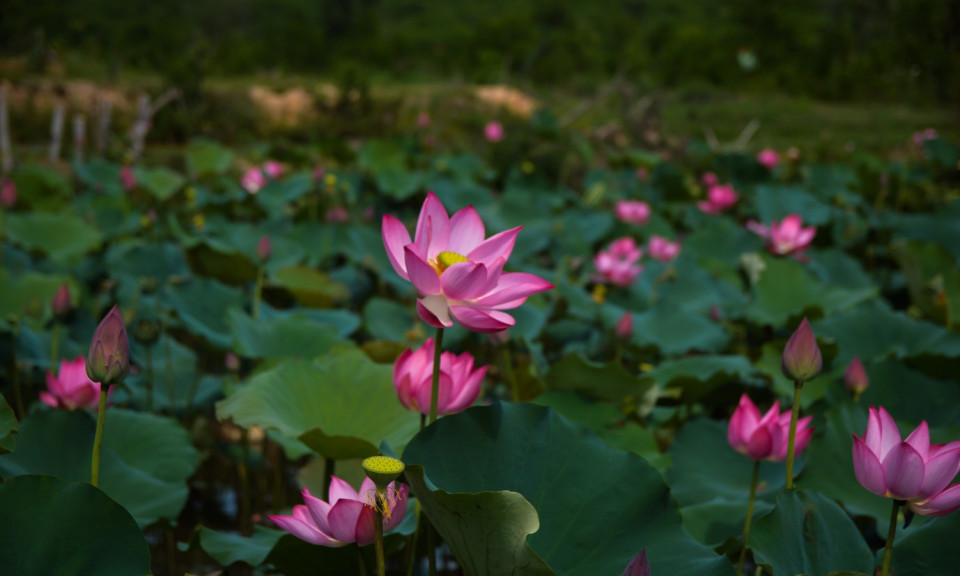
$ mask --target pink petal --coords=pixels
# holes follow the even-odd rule
[[[524,302],[526,298],[533,294],[548,290],[553,288],[553,284],[535,275],[526,273],[507,273],[502,275],[496,288],[492,292],[474,301],[479,306],[484,306],[502,309],[508,309],[518,306]],[[509,306],[506,305],[520,302],[515,305]]]
[[[748,456],[754,460],[762,460],[766,458],[771,454],[772,448],[772,437],[769,431],[765,428],[757,428],[750,437],[746,447]]]
[[[340,499],[353,500],[357,500],[359,497],[356,491],[346,482],[335,476],[332,476],[329,492],[329,502],[330,506],[335,505]]]
[[[791,214],[785,217],[784,217],[777,228],[777,233],[773,236],[779,236],[782,238],[788,238],[795,239],[800,231],[802,224],[802,218],[796,214]]]
[[[764,238],[768,238],[770,233],[768,227],[761,224],[756,221],[751,219],[746,222],[745,227],[752,232]]]
[[[911,445],[920,455],[924,460],[928,459],[930,446],[929,429],[927,424],[924,420],[908,437],[905,441],[906,443]]]
[[[909,506],[917,513],[926,516],[940,516],[948,514],[960,508],[960,484],[956,484],[941,492],[937,496],[922,504]]]
[[[709,214],[716,214],[720,212],[720,208],[716,206],[710,201],[701,201],[697,203],[698,209],[704,213]]]
[[[375,539],[375,529],[376,513],[374,508],[370,506],[363,506],[359,516],[356,521],[355,527],[354,540],[358,546],[364,546],[373,543]]]
[[[405,226],[395,217],[388,215],[384,215],[382,219],[382,237],[389,261],[398,275],[404,279],[409,280],[406,270],[405,264],[404,247],[411,243],[410,235]]]
[[[57,398],[51,394],[45,391],[40,391],[39,396],[42,402],[47,405],[53,408],[57,409],[61,407],[59,402]]]
[[[331,530],[328,521],[328,516],[331,505],[324,501],[311,495],[306,488],[302,492],[302,498],[313,522],[322,532],[329,533]]]
[[[447,250],[464,256],[483,242],[485,235],[484,223],[472,205],[455,212],[450,222],[450,238]]]
[[[272,521],[284,530],[292,534],[300,539],[313,544],[331,547],[341,547],[346,545],[346,542],[337,541],[319,530],[305,518],[309,518],[308,514],[303,506],[295,506],[293,512],[294,516],[284,516],[274,515],[268,516]]]
[[[420,318],[429,325],[434,327],[443,328],[454,326],[450,317],[450,312],[447,298],[441,295],[431,295],[417,300],[417,311]]]
[[[328,515],[328,519],[333,537],[343,542],[355,542],[357,527],[357,523],[365,506],[362,502],[358,500],[342,499],[332,506]]]
[[[435,194],[431,191],[427,195],[419,216],[416,231],[415,242],[421,254],[425,254],[428,260],[435,258],[439,253],[447,250],[449,240],[450,224],[447,212]]]
[[[404,249],[406,269],[409,275],[409,279],[413,284],[421,296],[439,294],[441,283],[435,269],[418,255],[413,245],[408,245]]]
[[[384,518],[384,531],[385,533],[397,527],[403,520],[406,514],[408,499],[409,487],[403,483],[398,490],[399,494],[395,496],[393,484],[388,487],[388,499],[391,506],[390,515],[389,519]]]
[[[895,422],[891,415],[881,406],[878,410],[879,427],[880,435],[879,451],[877,451],[877,455],[880,460],[884,460],[890,450],[901,442],[901,435]]]
[[[886,484],[883,468],[879,460],[866,443],[854,434],[853,453],[853,459],[855,474],[858,480],[864,488],[872,492],[881,496],[886,496]]]
[[[924,476],[924,466],[922,457],[913,447],[908,444],[902,442],[895,445],[889,452],[882,462],[886,482],[887,490],[891,496],[897,499],[907,500],[916,496],[923,482]]]
[[[451,300],[467,300],[483,293],[477,291],[483,289],[487,276],[486,266],[475,262],[461,262],[452,265],[443,272],[439,279],[440,286],[443,294]]]
[[[460,382],[459,390],[455,390],[455,396],[452,397],[442,413],[447,414],[457,413],[471,406],[476,400],[480,394],[482,382],[488,367],[485,366],[473,372]]]
[[[960,447],[958,449],[939,453],[925,462],[923,483],[916,498],[920,500],[926,500],[940,492],[952,481],[956,474],[960,465]]]
[[[795,242],[797,247],[801,248],[805,247],[812,241],[816,234],[816,227],[811,227],[802,229],[798,234]]]
[[[508,259],[514,247],[517,236],[522,227],[517,227],[512,229],[501,232],[489,238],[480,244],[466,255],[469,260],[482,263],[488,266],[499,258]]]
[[[510,315],[494,310],[483,310],[467,306],[450,306],[450,312],[455,319],[466,328],[475,332],[488,333],[498,332],[507,329],[515,324],[515,320]]]

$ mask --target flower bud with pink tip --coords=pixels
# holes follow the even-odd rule
[[[59,288],[51,300],[51,309],[54,315],[58,317],[63,317],[72,309],[70,291],[67,283],[63,283]]]
[[[632,559],[621,576],[649,576],[651,575],[649,563],[645,549]]]
[[[129,351],[129,343],[123,318],[115,305],[103,319],[98,326],[92,339],[86,363],[86,373],[92,381],[107,385],[118,384],[128,375],[130,366]]]
[[[16,185],[12,179],[6,178],[0,178],[0,206],[7,209],[12,208],[16,205],[18,197]]]
[[[753,460],[783,461],[787,459],[789,430],[791,417],[790,409],[779,413],[779,400],[762,416],[757,408],[746,394],[743,394],[728,426],[728,443],[736,450],[746,455]],[[810,425],[812,415],[798,420],[795,443],[795,454],[801,453],[810,441],[814,430]]]
[[[800,325],[789,339],[782,354],[781,363],[782,372],[787,378],[796,382],[807,382],[814,379],[820,372],[822,368],[822,356],[817,344],[816,338],[808,321],[805,317]]]
[[[756,158],[758,163],[770,170],[773,170],[779,162],[779,155],[775,150],[768,148],[760,151]]]
[[[505,136],[505,132],[500,122],[492,121],[485,125],[484,134],[487,141],[493,143],[501,141]]]
[[[854,356],[844,372],[844,384],[847,389],[857,395],[862,394],[869,387],[869,378],[861,361],[858,356]]]
[[[261,262],[266,262],[272,256],[272,245],[269,236],[265,234],[261,238],[258,243],[256,249],[256,253]]]
[[[629,312],[625,312],[621,318],[617,323],[615,329],[615,333],[617,337],[624,340],[629,339],[632,334],[634,325],[634,320],[633,315]]]

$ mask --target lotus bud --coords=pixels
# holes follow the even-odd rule
[[[231,353],[227,353],[225,357],[225,366],[229,372],[235,373],[239,371],[240,367],[240,363],[239,359],[235,354]]]
[[[270,239],[268,235],[263,235],[260,240],[256,248],[256,253],[261,262],[266,262],[270,258],[272,251],[271,243]]]
[[[822,368],[822,356],[817,344],[816,339],[807,319],[805,317],[800,325],[789,339],[783,352],[781,366],[783,374],[788,378],[797,382],[806,382],[815,378],[820,372]]]
[[[864,367],[858,356],[854,356],[847,368],[844,374],[844,381],[845,387],[856,395],[862,394],[869,387],[869,380]]]
[[[87,375],[92,381],[107,385],[120,384],[129,372],[129,343],[123,318],[115,305],[99,324],[92,339],[86,365]]]
[[[651,576],[650,568],[645,549],[633,558],[633,559],[628,565],[622,575],[623,576]]]
[[[8,178],[0,178],[0,206],[7,209],[12,208],[16,205],[18,196],[16,186],[13,180]]]
[[[62,284],[53,297],[51,301],[51,308],[55,316],[62,317],[69,313],[71,306],[71,298],[68,283]]]
[[[628,339],[632,335],[634,322],[633,315],[629,312],[625,312],[616,325],[615,332],[617,337],[621,339]]]

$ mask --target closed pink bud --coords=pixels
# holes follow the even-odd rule
[[[650,576],[651,573],[649,563],[645,549],[644,548],[629,564],[621,576]]]
[[[0,181],[0,206],[8,209],[14,207],[17,202],[17,191],[15,183],[10,178],[2,178]]]
[[[820,372],[822,368],[822,356],[817,344],[816,339],[807,319],[805,317],[800,325],[793,334],[788,341],[782,355],[781,366],[783,374],[789,379],[800,382],[806,382],[815,378]]]
[[[259,259],[263,262],[267,261],[270,257],[272,253],[272,248],[270,239],[268,235],[263,235],[259,241],[256,248],[256,253]]]
[[[129,343],[123,318],[115,305],[103,319],[98,326],[92,339],[86,365],[86,371],[88,376],[92,381],[107,385],[118,384],[128,375],[130,366],[129,353]]]
[[[120,171],[119,176],[121,184],[125,191],[133,191],[137,186],[137,180],[133,168],[129,165],[124,165]]]
[[[625,312],[616,325],[615,330],[616,336],[621,339],[628,339],[632,335],[634,322],[633,315],[629,312]]]
[[[235,354],[231,353],[227,353],[225,357],[225,366],[229,372],[238,372],[240,368],[240,363],[239,359]]]
[[[71,298],[68,284],[62,284],[53,297],[51,301],[51,308],[55,316],[63,316],[69,312],[71,308]]]
[[[768,169],[773,170],[779,162],[779,155],[775,150],[768,148],[757,154],[757,161]]]
[[[492,143],[500,142],[505,136],[505,132],[501,124],[496,121],[492,121],[485,126],[484,133],[486,140]]]
[[[861,394],[869,387],[869,378],[861,361],[857,355],[851,361],[845,371],[844,376],[844,383],[846,388],[850,391],[856,394]]]
[[[284,170],[283,165],[279,162],[273,160],[269,160],[263,164],[263,172],[272,179],[277,179],[283,174]]]

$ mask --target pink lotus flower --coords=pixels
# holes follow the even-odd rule
[[[0,206],[7,209],[12,208],[16,205],[18,197],[16,186],[13,180],[8,178],[0,178]]]
[[[748,221],[746,225],[747,229],[766,239],[768,251],[774,254],[785,255],[802,251],[811,243],[816,234],[816,227],[803,228],[802,217],[796,214],[789,214],[781,222],[773,221],[769,228],[753,220]]]
[[[846,389],[856,394],[862,394],[869,386],[869,378],[861,361],[858,356],[854,356],[845,371],[843,379]]]
[[[481,385],[487,370],[486,366],[474,370],[474,358],[468,353],[464,353],[459,356],[451,352],[442,352],[440,362],[440,379],[438,395],[438,414],[443,415],[457,413],[471,406],[476,400],[481,390]],[[429,414],[431,403],[432,381],[432,372],[434,357],[434,341],[429,337],[419,349],[407,349],[395,362],[393,373],[393,381],[401,404],[409,410]]]
[[[242,187],[250,194],[255,194],[261,190],[266,183],[266,178],[260,167],[252,167],[245,172],[241,180]]]
[[[715,184],[708,189],[708,200],[698,202],[698,208],[703,212],[709,214],[717,214],[725,211],[735,205],[739,198],[732,185],[723,185]]]
[[[758,163],[766,167],[767,169],[772,170],[776,167],[779,161],[779,155],[775,150],[768,148],[759,152],[756,158]]]
[[[621,318],[617,323],[615,329],[615,333],[618,338],[626,340],[632,335],[634,323],[633,315],[629,312],[625,312]]]
[[[521,306],[530,295],[550,289],[552,284],[534,275],[526,273],[504,273],[503,268],[513,249],[520,226],[484,239],[486,229],[473,206],[462,209],[450,218],[439,199],[430,191],[422,207],[413,243],[405,226],[396,217],[384,215],[382,221],[382,236],[388,257],[395,271],[404,279],[413,283],[420,295],[416,310],[423,321],[434,327],[449,327],[453,325],[451,317],[468,329],[478,332],[498,332],[515,324],[514,318],[501,311]]]
[[[85,367],[87,376],[93,381],[108,384],[116,384],[122,382],[129,372],[130,365],[129,356],[129,343],[123,318],[115,305],[102,320],[96,329],[92,339]]]
[[[736,450],[755,460],[785,461],[787,457],[791,410],[785,410],[782,415],[779,411],[779,400],[762,416],[748,396],[744,393],[728,425],[728,443]],[[795,441],[795,453],[800,454],[810,441],[814,430],[809,425],[813,416],[809,416],[798,420]]]
[[[376,487],[370,478],[364,478],[359,493],[344,481],[333,475],[329,491],[329,501],[324,501],[311,495],[307,488],[301,493],[305,504],[293,506],[292,516],[278,515],[268,516],[274,523],[298,538],[312,544],[330,547],[342,547],[354,542],[361,547],[374,542],[376,510],[373,505]],[[387,504],[388,510],[384,511],[384,532],[392,530],[402,522],[406,512],[409,488],[403,484],[398,490],[391,481],[387,489]]]
[[[594,265],[599,274],[596,278],[598,282],[611,283],[625,287],[631,285],[641,273],[643,268],[638,262],[642,256],[642,249],[638,247],[633,239],[628,237],[624,237],[614,241],[606,251],[602,250],[594,257]]]
[[[701,179],[701,183],[705,186],[710,187],[716,186],[719,182],[718,177],[712,172],[707,172],[702,175]]]
[[[632,224],[644,225],[648,222],[651,212],[650,206],[646,203],[638,201],[624,200],[616,202],[615,210],[615,214],[618,219],[624,222]]]
[[[333,223],[341,223],[349,221],[349,213],[343,206],[336,206],[328,209],[325,216],[327,221]]]
[[[66,410],[85,409],[96,409],[98,405],[100,392],[100,384],[94,382],[87,376],[85,359],[79,355],[74,361],[61,360],[59,374],[56,376],[48,370],[46,377],[48,391],[41,391],[39,395],[42,402],[53,408]],[[108,397],[112,390],[112,386],[108,391]]]
[[[505,132],[500,122],[492,121],[485,125],[484,134],[487,141],[493,143],[501,141],[505,136]]]
[[[650,238],[648,245],[648,250],[651,257],[661,262],[668,262],[674,260],[679,254],[681,250],[681,246],[679,242],[670,242],[667,238],[655,235]]]
[[[960,508],[960,484],[949,485],[960,469],[960,441],[944,445],[930,444],[928,424],[924,421],[903,442],[895,421],[882,406],[877,409],[870,407],[867,428],[863,438],[853,435],[854,440],[852,453],[856,477],[863,487],[880,496],[906,501],[906,506],[915,513],[926,516],[942,516]]]
[[[137,187],[137,181],[135,173],[133,169],[130,165],[124,165],[119,172],[119,178],[122,186],[125,191],[129,192],[133,190]]]
[[[283,165],[279,162],[272,160],[267,160],[263,165],[262,170],[265,175],[272,179],[278,179],[283,174],[284,170]]]

